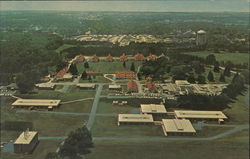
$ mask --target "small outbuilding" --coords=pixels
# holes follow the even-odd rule
[[[121,86],[121,85],[114,84],[110,84],[109,86],[109,90],[113,90],[120,91],[122,89]]]

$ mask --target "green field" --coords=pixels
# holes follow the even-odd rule
[[[64,44],[55,50],[57,51],[55,52],[59,52],[58,53],[66,49],[73,47],[75,47],[75,45],[68,44]]]
[[[127,105],[111,105],[113,104],[102,100],[99,103],[99,104],[98,108],[97,113],[117,113],[115,114],[124,113],[131,113],[131,110],[136,109],[138,109],[138,107]]]
[[[136,159],[140,158],[147,159],[164,159],[168,158],[173,159],[234,159],[248,159],[248,150],[249,146],[245,143],[238,142],[220,141],[165,141],[167,142],[162,141],[152,142],[154,141],[149,142],[137,141],[124,141],[120,142],[110,141],[96,141],[95,146],[92,150],[92,152],[85,157],[88,159],[100,159],[98,158],[107,159],[112,159],[116,158],[123,159]]]
[[[94,126],[93,127],[91,130],[93,136],[110,137],[157,137],[164,136],[161,126],[147,125],[122,125],[118,126],[117,123],[117,117],[96,117]]]
[[[95,71],[108,74],[109,73],[115,73],[125,71],[130,71],[130,67],[132,63],[132,61],[127,61],[126,63],[126,67],[123,67],[123,62],[109,62],[102,61],[98,62],[89,62],[90,69],[89,67],[87,70]],[[84,65],[84,63],[78,63],[77,66],[79,72],[83,72],[85,70]],[[143,63],[139,61],[134,61],[135,67],[137,69]]]
[[[224,110],[225,114],[229,117],[229,122],[235,124],[248,124],[249,122],[249,86],[247,86],[247,89],[243,94],[238,96],[236,101],[235,99],[233,102],[233,103],[230,104],[228,109]]]
[[[230,61],[234,63],[234,64],[238,64],[249,63],[249,54],[247,53],[221,53],[205,52],[189,52],[184,54],[193,55],[195,55],[196,56],[205,58],[207,56],[211,54],[214,54],[217,60],[220,61],[226,61],[224,62]]]

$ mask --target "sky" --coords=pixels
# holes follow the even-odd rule
[[[50,10],[73,11],[130,11],[134,11],[157,12],[249,12],[249,8],[250,0],[166,0],[158,1],[160,0],[150,1],[151,0],[143,1],[142,0],[136,1],[121,1],[113,0],[111,1],[104,0],[100,1],[0,1],[0,11],[7,10]]]

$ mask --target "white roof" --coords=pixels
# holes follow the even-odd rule
[[[196,32],[199,34],[205,34],[207,32],[203,30],[200,30]]]
[[[168,83],[170,84],[163,85],[162,88],[164,90],[173,91],[171,92],[179,91],[179,89],[176,84]]]
[[[190,83],[186,80],[177,80],[176,79],[175,84],[180,85],[189,85]]]
[[[141,112],[144,113],[167,113],[167,112],[164,105],[162,104],[141,104]]]
[[[22,132],[19,137],[18,137],[14,143],[15,144],[29,144],[33,139],[38,132],[34,131],[24,131],[26,132]]]
[[[80,83],[76,85],[79,87],[83,87],[88,88],[92,87],[93,89],[96,85],[97,84],[89,83]]]
[[[117,89],[121,88],[121,85],[117,85],[113,84],[114,85],[110,84],[109,87],[109,89]]]
[[[72,74],[68,73],[67,73],[62,77],[65,79],[70,79],[74,76]]]
[[[55,86],[55,84],[50,82],[46,83],[43,83],[35,84],[36,87],[43,88],[54,88]]]
[[[151,123],[153,122],[153,118],[151,114],[119,114],[118,117],[118,122],[131,122],[138,123],[142,122],[144,123],[146,122]]]
[[[193,127],[190,121],[185,119],[162,119],[163,125],[163,129],[166,133],[171,132],[182,132],[191,133],[195,133],[196,131]]]
[[[11,104],[14,106],[58,106],[61,100],[44,99],[43,99],[18,99],[13,103]]]
[[[224,114],[223,112],[219,111],[191,111],[179,110],[175,110],[174,112],[177,118],[201,118],[205,119],[203,118],[212,119],[227,119],[227,118]]]

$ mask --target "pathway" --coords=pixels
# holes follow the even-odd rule
[[[87,128],[90,130],[92,127],[94,123],[95,118],[98,105],[102,89],[104,84],[100,84],[99,83],[98,88],[96,92],[94,101],[92,107],[89,117],[88,123],[87,124]]]

